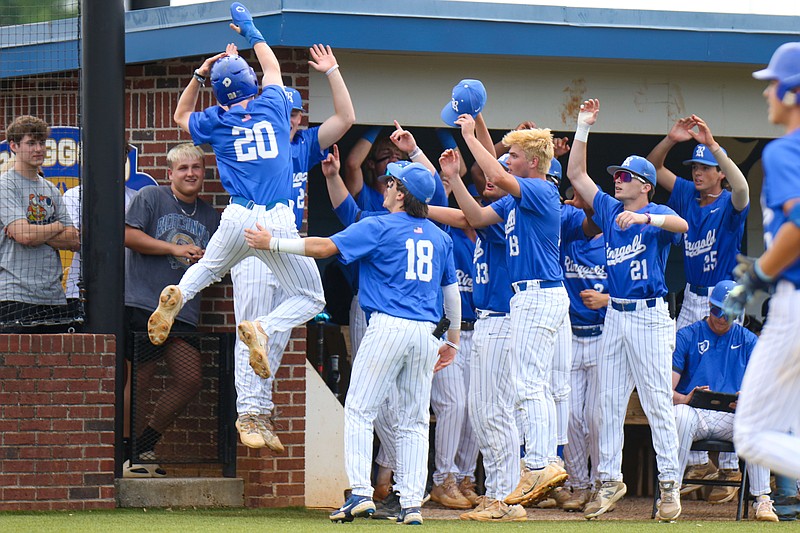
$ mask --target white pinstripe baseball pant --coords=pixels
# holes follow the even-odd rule
[[[601,358],[598,365],[600,390],[599,399],[599,448],[598,475],[600,481],[622,481],[621,465],[625,416],[629,398],[635,385],[652,432],[660,480],[680,481],[678,459],[678,440],[672,408],[672,357],[675,346],[675,330],[665,302],[659,297],[653,307],[647,307],[644,300],[625,300],[612,298],[612,302],[635,303],[637,307],[632,311],[618,311],[610,305],[605,318]]]
[[[542,468],[557,457],[555,406],[550,388],[550,375],[553,365],[555,336],[568,313],[569,301],[565,288],[561,286],[543,289],[533,288],[515,293],[510,302],[512,330],[512,346],[518,362],[515,385],[517,393],[516,403],[525,436],[525,463],[528,469]]]
[[[460,335],[460,349],[455,363],[460,367],[464,384],[465,396],[464,400],[465,410],[465,417],[455,457],[455,465],[458,472],[456,478],[460,483],[466,476],[474,480],[479,452],[479,444],[471,423],[467,399],[470,388],[470,367],[473,354],[473,345],[474,331],[462,331]]]
[[[573,346],[573,356],[571,376],[570,412],[569,423],[569,437],[564,449],[565,467],[569,475],[567,486],[577,489],[586,489],[592,487],[597,478],[598,432],[596,413],[599,393],[598,357],[602,347],[602,336],[586,337],[572,336]],[[588,467],[590,456],[592,467],[590,476]]]
[[[345,466],[353,494],[372,497],[373,491],[370,478],[373,444],[373,422],[381,405],[387,398],[394,383],[398,390],[397,401],[391,404],[397,411],[397,461],[395,489],[399,491],[402,507],[420,507],[424,493],[427,473],[430,391],[439,342],[432,334],[436,324],[399,318],[376,312],[371,314],[370,323],[353,366],[350,385],[345,406]]]
[[[235,348],[235,383],[237,394],[236,406],[238,415],[246,413],[272,415],[274,408],[272,397],[274,378],[280,367],[284,351],[291,336],[291,329],[273,334],[268,340],[269,351],[268,356],[272,377],[263,379],[253,372],[249,364],[249,348],[237,337]],[[254,257],[247,257],[231,268],[231,277],[233,282],[235,319],[237,324],[245,320],[254,320],[258,317],[266,315],[287,297],[279,285],[277,279],[263,262]]]
[[[555,406],[556,420],[556,445],[565,445],[568,441],[568,430],[570,411],[570,378],[573,354],[572,347],[572,334],[570,318],[568,314],[557,332],[554,347],[554,357],[550,383]]]
[[[734,422],[734,439],[737,452],[747,460],[764,466],[795,479],[800,478],[800,436],[788,433],[793,429],[800,428],[800,346],[800,292],[789,281],[779,281],[770,302],[769,317],[749,361],[743,381]]]
[[[244,240],[244,228],[256,228],[256,222],[271,231],[275,238],[299,238],[295,223],[294,213],[287,205],[279,204],[269,210],[257,205],[250,209],[231,203],[224,209],[219,227],[210,239],[203,257],[185,272],[179,284],[184,301],[188,301],[204,288],[218,281],[237,263],[246,257],[255,256],[265,262],[288,297],[266,315],[257,318],[267,335],[271,337],[277,332],[289,331],[294,327],[304,323],[321,311],[325,304],[320,275],[313,259],[292,254],[284,254],[250,248]]]
[[[470,385],[468,397],[469,417],[482,454],[486,477],[485,481],[486,497],[493,499],[505,499],[519,483],[520,474],[519,463],[519,435],[514,416],[514,407],[516,400],[515,378],[517,361],[512,349],[511,336],[511,321],[509,316],[480,318],[476,321],[473,339],[473,353],[470,359]]]
[[[697,409],[685,404],[676,404],[674,410],[679,440],[679,471],[682,477],[688,462],[691,446],[694,441],[712,438],[733,441],[734,420],[734,413]],[[770,475],[769,469],[754,463],[747,462],[746,466],[750,482],[750,491],[753,496],[765,495],[770,493],[769,479]]]
[[[351,352],[353,357],[358,353],[358,349],[365,333],[367,328],[367,323],[366,316],[363,310],[360,306],[357,292],[353,297],[349,313],[349,333],[351,345]]]

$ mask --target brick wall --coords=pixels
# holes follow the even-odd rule
[[[0,510],[100,509],[115,507],[113,471],[114,459],[114,430],[115,340],[111,335],[0,335]]]
[[[248,506],[302,505],[304,490],[304,441],[306,329],[302,327],[295,329],[277,376],[274,398],[277,414],[277,432],[287,449],[283,456],[273,457],[268,450],[250,450],[239,444],[237,474],[245,479],[246,502]],[[166,152],[177,143],[190,141],[189,135],[179,130],[172,120],[175,105],[191,74],[206,58],[194,57],[127,66],[126,73],[125,122],[127,139],[139,150],[139,171],[148,173],[161,183],[166,183]],[[0,81],[5,98],[0,108],[0,126],[2,130],[18,114],[35,114],[52,125],[78,125],[77,72]],[[203,291],[201,330],[217,332],[234,331],[233,294],[230,278],[226,276],[223,281]],[[298,89],[308,106],[308,53],[306,49],[275,49],[284,73],[284,83]],[[228,197],[219,180],[213,155],[208,148],[206,179],[201,197],[220,210],[228,203]],[[202,89],[197,110],[215,104],[211,88]],[[169,471],[214,475],[219,469],[178,467]],[[13,486],[21,481],[18,477],[10,478],[3,467],[0,471],[3,487]],[[24,493],[22,499],[36,506],[39,499],[35,488]],[[258,63],[251,50],[241,54],[252,64]],[[7,360],[0,368],[4,377],[13,370]],[[15,374],[9,387],[25,386]],[[0,401],[0,408],[7,409],[9,398],[4,395]],[[105,472],[113,472],[113,454],[110,464],[104,464]],[[47,480],[42,476],[33,483],[48,486]],[[114,357],[104,361],[113,372]],[[85,478],[85,487],[98,486]],[[21,503],[17,508],[33,508]],[[16,346],[17,341],[2,341]],[[15,498],[3,497],[4,503]],[[46,337],[35,342],[48,342]]]

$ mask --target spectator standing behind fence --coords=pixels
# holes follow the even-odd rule
[[[126,249],[125,294],[125,318],[129,341],[133,331],[146,332],[148,319],[157,306],[163,286],[177,283],[187,268],[203,257],[206,245],[219,224],[220,217],[216,210],[198,197],[205,173],[204,152],[189,142],[172,148],[167,155],[169,186],[145,187],[134,197],[126,213],[125,241]],[[197,344],[176,335],[160,346],[152,346],[149,342],[135,343],[142,346],[141,353],[135,354],[131,343],[126,351],[126,358],[136,357],[137,394],[134,449],[123,468],[123,477],[162,477],[166,474],[156,463],[155,446],[162,435],[199,391],[202,377],[200,355]],[[166,359],[171,375],[168,387],[161,393],[152,410],[145,413],[145,388],[149,385],[161,357]],[[200,314],[200,299],[194,299],[187,302],[178,314],[172,330],[176,332],[196,332]]]
[[[50,131],[46,122],[33,116],[23,115],[13,120],[5,132],[11,151],[15,154],[13,166],[0,176],[0,282],[0,333],[44,333],[60,331],[63,327],[54,326],[52,321],[62,319],[66,314],[66,300],[62,283],[63,269],[58,250],[76,250],[80,247],[78,234],[64,206],[62,196],[54,185],[39,175],[39,167],[43,164],[47,151],[45,142]]]

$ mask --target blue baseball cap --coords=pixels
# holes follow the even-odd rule
[[[505,153],[496,160],[508,171],[509,168],[507,162],[509,157],[509,153]]]
[[[562,166],[560,162],[554,157],[551,161],[551,165],[547,173],[548,176],[555,178],[557,182],[560,182],[562,175]]]
[[[295,89],[291,87],[285,87],[284,90],[286,94],[287,98],[292,105],[292,110],[298,110],[303,111],[303,107],[302,98],[299,92]]]
[[[471,79],[463,79],[453,88],[451,101],[442,109],[441,116],[442,120],[447,124],[451,126],[456,126],[455,122],[460,115],[464,114],[468,114],[474,117],[482,110],[486,103],[487,97],[486,91],[483,85],[479,80]]]
[[[400,161],[393,163],[389,163],[386,168],[386,174],[380,178],[384,179],[392,177],[400,181],[413,196],[425,204],[429,203],[435,191],[435,179],[433,175],[425,166],[420,163],[413,163],[409,161]]]
[[[711,150],[705,144],[698,144],[695,148],[691,159],[683,161],[683,165],[690,165],[693,163],[699,163],[707,166],[711,166],[715,167],[719,165],[716,159],[711,152]],[[727,155],[727,153],[724,148],[721,148],[723,153]]]
[[[644,179],[650,183],[655,187],[657,180],[655,166],[649,161],[643,157],[635,155],[631,155],[625,159],[622,165],[616,165],[607,167],[607,171],[613,176],[618,170],[626,170]]]

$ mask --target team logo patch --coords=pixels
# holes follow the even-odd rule
[[[701,341],[703,342],[698,343],[698,350],[701,355],[705,353],[709,348],[711,343],[707,340]]]
[[[415,227],[413,231],[414,231],[415,234],[421,234],[423,233],[423,229],[420,227]]]
[[[222,82],[223,86],[227,88],[228,87],[230,86],[232,82],[230,78],[228,77],[227,77],[222,80]]]

